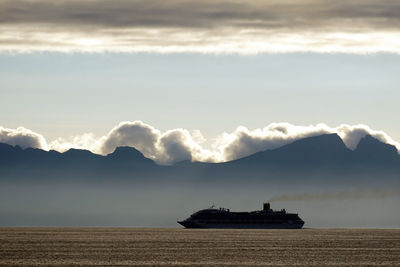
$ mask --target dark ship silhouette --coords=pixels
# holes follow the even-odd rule
[[[283,209],[279,211],[272,210],[269,203],[264,203],[263,210],[247,212],[231,212],[229,209],[212,207],[198,211],[193,214],[188,218],[182,221],[177,222],[186,228],[216,228],[251,229],[301,229],[305,222],[295,213],[288,213]]]

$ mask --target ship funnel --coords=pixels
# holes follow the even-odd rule
[[[263,210],[265,211],[269,211],[270,209],[270,203],[264,203],[263,206]]]

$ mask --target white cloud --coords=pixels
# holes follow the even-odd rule
[[[33,147],[34,148],[38,148],[42,149],[47,150],[48,148],[47,142],[43,136],[30,130],[23,127],[19,127],[15,129],[4,128],[0,126],[0,142],[9,144],[14,146],[17,145],[23,148]]]
[[[354,126],[344,124],[336,128],[336,131],[348,148],[355,149],[361,138],[365,137],[366,135],[370,135],[384,143],[390,144],[396,147],[400,152],[400,143],[395,141],[388,135],[384,132],[371,129],[370,127],[362,124],[358,125],[352,125]]]
[[[117,146],[129,146],[134,147],[143,153],[147,157],[152,159],[160,163],[166,163],[177,162],[185,160],[218,161],[217,154],[204,149],[198,144],[187,130],[183,129],[177,129],[169,130],[163,133],[159,130],[151,126],[140,121],[136,121],[132,122],[122,122],[111,130],[107,135],[101,138],[101,144],[94,150],[103,154],[111,153]],[[196,138],[199,138],[198,132]]]
[[[161,132],[153,127],[140,121],[135,121],[133,122],[122,122],[110,131],[107,136],[103,137],[103,141],[98,150],[103,154],[107,154],[112,152],[116,147],[121,146],[129,146],[134,147],[142,152],[144,155],[153,159],[156,159],[157,154],[157,150],[156,145],[161,134]]]
[[[225,133],[220,136],[214,146],[221,153],[223,160],[231,160],[250,155],[259,151],[274,149],[297,140],[304,138],[323,134],[336,133],[340,136],[343,141],[348,148],[354,150],[361,139],[369,134],[381,141],[396,146],[400,152],[400,143],[396,142],[382,131],[376,131],[365,125],[351,125],[343,124],[335,128],[330,127],[325,124],[321,124],[306,126],[298,126],[287,123],[272,123],[261,129],[249,130],[244,126],[239,127],[232,133]]]
[[[333,133],[334,129],[330,128],[324,124],[320,124],[313,126],[297,126],[287,123],[272,123],[261,129],[249,130],[245,127],[241,126],[236,129],[233,133],[225,133],[220,136],[214,146],[216,148],[221,152],[223,160],[231,160],[247,156],[259,151],[278,148],[279,147],[302,138],[329,133]]]
[[[288,123],[272,123],[263,128],[250,130],[244,126],[240,126],[230,134],[225,132],[216,138],[210,149],[203,148],[200,144],[206,140],[198,129],[191,134],[188,130],[180,128],[168,130],[163,132],[152,126],[139,121],[126,121],[115,126],[106,136],[96,137],[92,134],[84,134],[67,140],[60,138],[53,141],[48,145],[43,136],[25,128],[9,129],[0,127],[0,141],[13,145],[19,145],[24,148],[29,147],[41,148],[45,150],[52,149],[63,152],[71,148],[87,149],[95,153],[106,155],[119,146],[129,146],[134,147],[140,151],[147,157],[152,159],[159,163],[166,164],[187,160],[210,162],[216,162],[227,161],[250,155],[256,152],[280,147],[291,142],[307,137],[330,133],[337,133],[348,148],[355,149],[359,141],[368,134],[383,142],[396,146],[400,152],[400,144],[392,139],[386,133],[372,129],[365,125],[351,125],[343,124],[337,127],[333,128],[325,124],[321,124],[305,126],[298,126]]]
[[[100,149],[99,151],[99,146],[102,144],[103,138],[97,138],[94,134],[90,133],[84,133],[86,134],[75,136],[73,137],[68,139],[62,138],[60,137],[53,141],[48,145],[49,149],[54,150],[56,150],[60,152],[64,152],[72,148],[77,149],[83,149],[92,151],[94,153],[101,153]]]

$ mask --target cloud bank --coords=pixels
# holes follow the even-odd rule
[[[31,147],[36,148],[40,148],[46,150],[50,149],[45,139],[43,136],[30,130],[23,127],[19,127],[15,129],[4,128],[0,126],[0,143],[4,143],[15,146],[16,144],[22,148],[27,148]]]
[[[71,148],[87,149],[95,153],[106,155],[114,151],[117,146],[129,146],[134,147],[140,151],[147,157],[152,159],[161,164],[170,164],[186,160],[206,162],[221,162],[233,160],[250,155],[259,151],[274,149],[303,138],[331,133],[337,133],[348,148],[355,149],[361,138],[370,135],[385,143],[393,145],[400,151],[400,143],[395,141],[382,131],[374,130],[365,125],[351,125],[343,124],[337,127],[333,128],[325,124],[321,124],[306,126],[298,126],[288,123],[272,123],[263,128],[251,130],[243,126],[239,126],[236,130],[230,133],[224,132],[215,139],[210,149],[205,148],[200,144],[205,140],[199,130],[192,132],[181,128],[168,130],[163,132],[141,121],[125,121],[114,127],[108,134],[98,138],[92,134],[84,134],[68,139],[60,138],[48,143],[42,135],[22,127],[15,129],[0,128],[0,142],[26,147],[33,147],[47,150],[51,149],[63,152]]]
[[[270,0],[266,1],[210,0],[195,1],[191,0],[75,0],[63,1],[41,0],[0,0],[0,51],[22,52],[43,51],[77,52],[155,52],[163,53],[176,52],[231,53],[294,52],[302,51],[323,52],[369,53],[374,52],[400,52],[400,2],[391,0],[340,0],[336,1],[316,0]]]

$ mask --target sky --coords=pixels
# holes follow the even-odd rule
[[[106,154],[119,145],[137,146],[145,155],[161,162],[169,162],[184,159],[215,161],[224,161],[276,146],[267,140],[276,140],[271,124],[281,122],[285,129],[296,129],[279,136],[279,145],[310,134],[338,132],[350,148],[355,146],[349,139],[371,133],[381,140],[400,147],[400,125],[396,122],[400,96],[398,71],[400,67],[400,2],[384,0],[319,1],[315,0],[285,1],[236,1],[232,0],[202,1],[174,0],[170,1],[102,0],[65,1],[33,0],[0,0],[0,127],[0,141],[12,144],[64,151],[71,147],[89,149],[96,153]],[[234,154],[226,152],[239,141],[243,144],[239,152]],[[183,150],[167,149],[171,143],[180,145]],[[244,136],[250,136],[251,144],[242,142]],[[33,143],[24,137],[34,135]],[[145,134],[136,132],[139,125]]]

